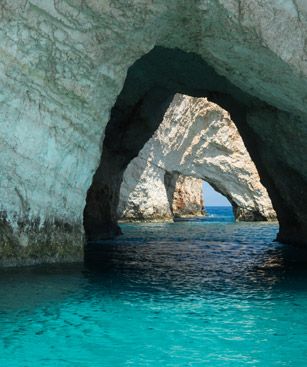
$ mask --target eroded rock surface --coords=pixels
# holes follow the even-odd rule
[[[118,125],[129,136],[130,111],[137,109],[157,88],[166,92],[164,98],[177,92],[198,96],[207,96],[229,110],[269,192],[278,215],[280,226],[279,240],[306,245],[307,199],[305,192],[307,180],[306,124],[307,56],[306,44],[307,24],[307,7],[304,1],[247,0],[235,1],[218,0],[208,1],[163,0],[130,2],[91,0],[74,1],[62,0],[2,0],[0,6],[0,103],[1,155],[0,159],[1,263],[19,264],[82,258],[83,232],[82,222],[87,193],[100,160],[105,127],[110,119],[110,112],[116,101],[123,116]],[[111,156],[103,156],[115,167],[101,186],[96,183],[103,177],[99,174],[91,189],[86,210],[85,229],[89,239],[99,239],[112,234],[116,225],[115,215],[122,173],[139,148],[146,142],[147,136],[140,133],[135,149],[123,151],[114,144]],[[129,68],[136,65],[137,70],[125,96],[121,93]],[[150,69],[133,63],[149,54]],[[63,240],[74,248],[73,256],[67,256],[63,246]],[[157,119],[148,130],[155,130],[159,123]],[[146,126],[140,123],[141,130]]]
[[[153,136],[145,145],[137,157],[132,160],[124,174],[119,205],[119,216],[129,220],[134,218],[154,219],[155,213],[159,219],[164,216],[169,218],[169,211],[179,211],[182,200],[198,203],[201,184],[198,180],[183,179],[184,175],[208,182],[229,199],[232,204],[237,219],[251,221],[276,219],[276,215],[272,207],[271,201],[266,190],[260,182],[258,172],[247,151],[235,125],[227,112],[217,105],[209,102],[204,98],[196,98],[177,94],[174,98],[164,117],[162,122]],[[183,176],[177,181],[178,173]]]
[[[170,202],[172,214],[176,218],[186,218],[198,216],[201,216],[205,214],[204,208],[203,191],[202,187],[204,182],[200,179],[180,175],[177,179],[171,203]]]
[[[128,167],[123,179],[120,195],[119,205],[117,210],[120,221],[171,221],[175,218],[184,218],[204,215],[204,208],[202,184],[202,180],[193,177],[189,177],[181,175],[177,172],[170,173],[155,165],[151,165],[144,170],[143,161],[136,158]]]

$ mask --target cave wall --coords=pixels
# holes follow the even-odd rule
[[[172,180],[176,186],[174,174],[193,177],[211,183],[217,191],[228,197],[233,206],[235,215],[238,220],[255,221],[276,219],[276,215],[272,207],[271,201],[266,190],[261,183],[257,170],[249,155],[234,123],[227,112],[215,104],[204,98],[197,98],[176,94],[164,116],[163,120],[151,139],[147,142],[136,158],[131,161],[126,169],[121,187],[118,214],[120,218],[129,220],[142,218],[148,220],[158,218],[169,217],[169,210],[166,210],[167,200],[163,186],[163,180],[169,176],[168,172],[173,172]],[[200,214],[202,205],[198,198],[200,192],[195,181],[196,198],[188,186],[194,182],[187,179],[186,188],[177,181],[177,190],[181,190],[185,197],[184,201],[188,204],[188,192],[190,192],[191,206],[193,201],[198,202],[198,208],[195,213]],[[168,199],[170,205],[172,209],[172,200]]]
[[[222,0],[191,2],[180,0],[144,2],[106,2],[98,0],[69,1],[3,0],[0,5],[0,78],[2,86],[0,93],[1,158],[0,162],[1,264],[18,264],[81,259],[84,235],[82,218],[87,192],[100,161],[105,127],[110,119],[111,110],[122,90],[129,67],[156,46],[173,49],[173,52],[157,52],[156,69],[149,73],[139,68],[139,79],[143,81],[138,91],[132,88],[128,104],[133,105],[153,87],[169,89],[173,93],[178,92],[198,96],[206,96],[205,91],[218,92],[239,100],[241,113],[237,116],[234,105],[229,109],[266,186],[269,191],[281,225],[280,239],[289,242],[306,243],[306,196],[302,193],[306,185],[306,90],[307,62],[305,45],[307,9],[304,1],[244,0],[239,2]],[[275,160],[282,150],[288,153],[280,166]],[[252,125],[256,114],[265,115],[268,119]],[[245,119],[242,104],[248,107],[250,118]],[[274,138],[275,128],[279,129],[282,139]],[[215,69],[204,68],[198,58]],[[179,49],[190,55],[185,61]],[[63,250],[63,237],[68,251]],[[272,158],[267,160],[270,151]]]

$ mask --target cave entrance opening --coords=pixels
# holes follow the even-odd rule
[[[143,56],[130,67],[124,86],[111,112],[110,119],[105,131],[101,160],[93,179],[92,184],[88,191],[84,213],[84,227],[88,243],[98,241],[109,240],[122,233],[117,223],[117,209],[121,184],[125,170],[132,159],[136,157],[145,144],[157,129],[175,94],[179,93],[195,97],[205,97],[229,112],[239,131],[250,154],[258,169],[262,182],[267,188],[278,216],[280,225],[289,222],[286,213],[286,202],[280,198],[280,193],[273,181],[268,169],[269,163],[266,156],[268,147],[246,122],[247,116],[261,109],[273,109],[265,103],[243,92],[228,80],[221,76],[198,55],[184,52],[178,49],[169,49],[161,47],[156,47],[151,51]]]

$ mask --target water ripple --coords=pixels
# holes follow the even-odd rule
[[[125,235],[115,242],[93,246],[90,252],[95,261],[85,268],[80,265],[54,266],[2,271],[0,275],[0,366],[33,366],[222,366],[291,366],[295,367],[306,366],[307,354],[307,275],[305,258],[297,251],[273,241],[278,228],[276,224],[243,224],[191,221],[171,224],[124,225]]]

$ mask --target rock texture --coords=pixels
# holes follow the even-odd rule
[[[146,119],[159,106],[161,114],[168,98],[178,92],[195,96],[207,97],[220,104],[230,112],[257,167],[262,180],[269,191],[280,222],[279,240],[306,245],[307,199],[305,192],[307,180],[306,124],[307,56],[306,44],[307,24],[307,7],[305,1],[245,0],[202,0],[195,2],[180,0],[129,1],[75,0],[2,0],[0,4],[0,132],[1,155],[0,159],[1,263],[18,264],[81,259],[84,234],[82,223],[86,203],[84,222],[87,238],[94,239],[109,237],[116,232],[116,208],[123,171],[158,126],[162,118],[158,113],[150,120]],[[139,121],[136,139],[130,136],[136,125],[132,111],[149,114]],[[111,130],[122,140],[125,151],[118,146]],[[161,102],[153,93],[160,90]],[[109,120],[109,133],[104,131]]]
[[[181,175],[177,172],[170,173],[159,167],[150,163],[144,168],[144,161],[136,157],[128,167],[123,179],[121,187],[119,204],[117,209],[118,217],[121,221],[171,221],[175,218],[184,218],[204,215],[204,208],[202,184],[202,180],[193,177],[189,177]]]
[[[229,199],[232,204],[237,219],[252,221],[277,219],[267,192],[260,182],[258,172],[247,151],[235,125],[227,112],[217,105],[204,98],[195,98],[178,94],[174,98],[164,117],[162,122],[153,136],[145,145],[137,157],[132,160],[124,174],[119,204],[119,216],[125,219],[154,219],[155,213],[159,219],[164,216],[169,217],[169,211],[176,213],[182,204],[182,200],[191,202],[192,208],[194,203],[199,207],[201,191],[201,183],[197,180],[182,178],[186,176],[191,176],[208,182]],[[177,179],[178,174],[184,175]],[[195,196],[191,193],[195,190]],[[196,209],[197,214],[201,211]]]
[[[171,210],[173,214],[174,218],[186,218],[205,215],[204,209],[203,190],[202,188],[203,182],[201,179],[179,175],[178,179],[177,179],[171,203]]]

